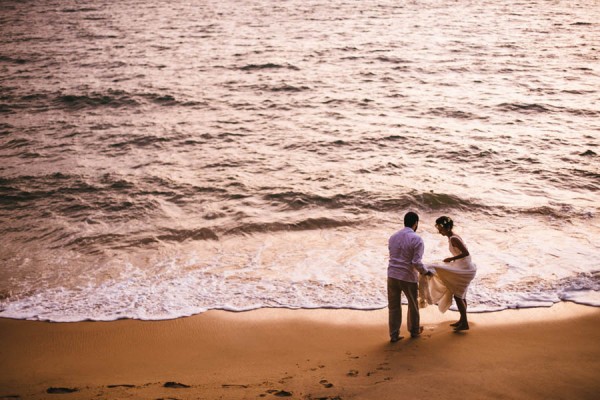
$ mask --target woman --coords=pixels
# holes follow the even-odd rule
[[[451,306],[453,296],[460,313],[460,319],[451,325],[455,331],[463,331],[468,329],[466,293],[469,285],[476,273],[476,267],[464,242],[459,236],[453,233],[453,222],[450,217],[442,216],[436,220],[436,228],[441,235],[448,237],[449,247],[452,256],[444,259],[444,264],[433,264],[426,266],[435,272],[434,277],[428,277],[426,282],[423,282],[421,293],[423,297],[421,305],[426,306],[425,302],[431,304],[437,304],[441,312],[445,312]]]

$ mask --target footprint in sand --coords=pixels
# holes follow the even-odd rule
[[[334,385],[326,380],[320,380],[322,381],[318,382],[326,388],[330,388]]]

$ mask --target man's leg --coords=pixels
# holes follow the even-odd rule
[[[388,278],[387,283],[388,304],[389,316],[389,329],[390,339],[393,341],[399,340],[400,336],[399,336],[402,318],[401,301],[401,294],[400,281],[392,278]]]
[[[417,283],[401,281],[402,290],[405,294],[407,298],[408,306],[408,329],[410,332],[412,337],[416,337],[420,335],[421,331],[420,322],[420,316],[418,302],[418,287]]]

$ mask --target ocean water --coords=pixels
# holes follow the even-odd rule
[[[481,312],[511,308],[548,306],[563,300],[600,307],[600,8],[596,0],[360,0],[210,0],[178,2],[138,0],[80,2],[59,0],[1,1],[0,11],[0,317],[59,321],[178,318],[212,309],[246,310],[264,307],[376,309],[386,307],[387,238],[402,225],[403,213],[412,209],[421,215],[420,233],[426,242],[425,262],[447,257],[447,242],[432,226],[439,215],[452,216],[479,269],[468,296],[470,311]]]

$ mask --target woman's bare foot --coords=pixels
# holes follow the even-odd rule
[[[462,323],[458,325],[454,328],[454,330],[455,332],[467,330],[469,330],[469,326],[468,323]]]

